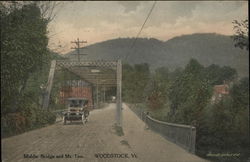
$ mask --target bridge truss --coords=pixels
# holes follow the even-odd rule
[[[122,95],[121,97],[122,89],[122,65],[121,60],[115,61],[82,61],[62,60],[52,60],[48,78],[48,80],[47,84],[43,101],[43,109],[47,109],[49,105],[50,96],[54,78],[55,72],[62,69],[66,69],[66,70],[79,76],[84,81],[93,85],[100,86],[100,85],[108,87],[116,87],[116,102],[117,106],[116,111],[116,121],[118,126],[122,126]]]

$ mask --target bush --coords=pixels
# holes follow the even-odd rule
[[[7,136],[9,135],[22,133],[25,129],[26,125],[26,121],[24,116],[20,113],[10,113],[6,115],[7,116],[2,117],[1,121],[2,125],[2,131],[1,129],[2,136]]]
[[[210,158],[215,161],[228,162],[237,162],[244,161],[248,158],[247,151],[247,146],[249,142],[248,135],[248,118],[247,109],[242,110],[238,107],[234,107],[233,101],[231,97],[228,97],[216,104],[210,105],[206,107],[202,114],[203,120],[200,125],[197,129],[197,138],[196,145],[197,149],[197,154],[201,156],[206,158]],[[207,153],[228,153],[239,154],[239,156],[233,157],[207,157]],[[235,109],[239,109],[237,113],[231,111]]]
[[[1,132],[2,130],[2,137],[6,137],[19,134],[32,129],[40,128],[49,124],[53,124],[54,123],[56,119],[56,115],[50,111],[39,108],[34,105],[31,105],[26,107],[20,112],[13,113],[9,113],[7,114],[1,118],[2,127]]]
[[[36,127],[40,127],[44,126],[48,124],[52,124],[53,122],[54,120],[55,122],[56,116],[49,111],[41,109],[36,109],[36,114],[35,123],[33,125]]]

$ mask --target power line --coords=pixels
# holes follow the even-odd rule
[[[153,10],[155,6],[157,1],[155,1],[150,10],[143,24],[136,37],[130,48],[131,49],[134,47],[139,35],[140,35],[140,34],[146,23]],[[126,60],[131,52],[127,54],[125,58]]]

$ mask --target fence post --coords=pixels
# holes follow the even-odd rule
[[[145,122],[148,126],[149,128],[148,122],[147,124],[149,113],[150,112],[146,112],[145,117]]]
[[[195,154],[195,150],[196,140],[196,128],[192,126],[191,129],[191,140],[190,144],[191,142],[190,149],[191,153]]]
[[[142,121],[144,121],[143,118],[142,114],[142,110],[140,108],[140,117]]]

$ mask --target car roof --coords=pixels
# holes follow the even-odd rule
[[[69,98],[66,100],[89,100],[86,98]]]

